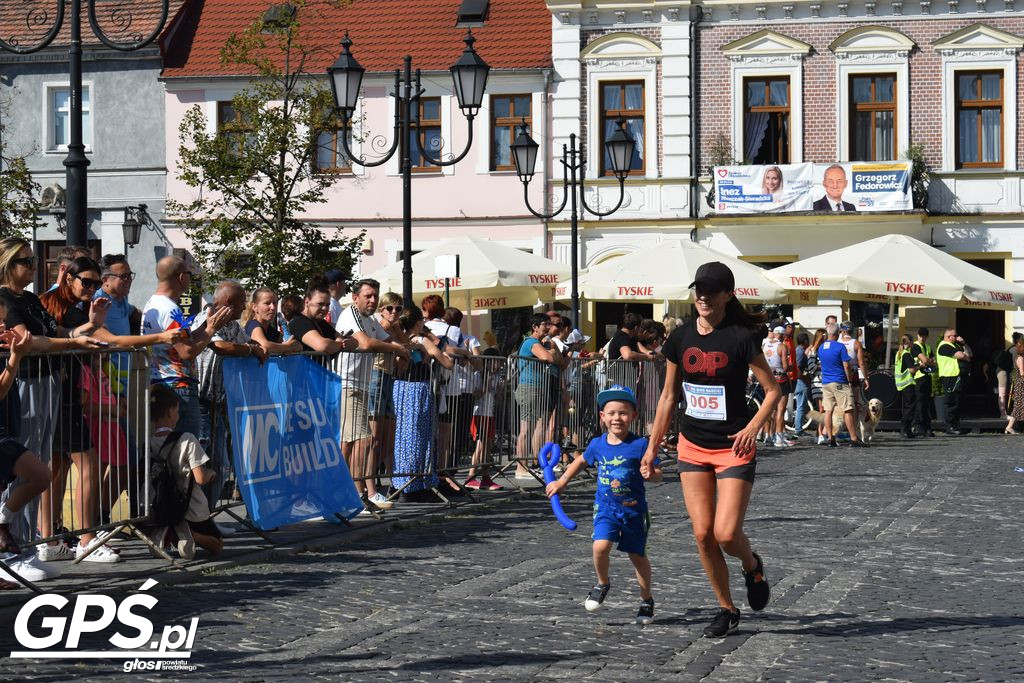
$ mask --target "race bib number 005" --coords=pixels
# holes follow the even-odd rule
[[[685,413],[691,417],[699,419],[722,421],[727,420],[725,386],[689,384],[684,382],[683,387],[686,403]]]

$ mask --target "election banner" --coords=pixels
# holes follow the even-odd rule
[[[910,182],[912,161],[893,161],[873,163],[812,164],[808,163],[772,166],[730,166],[714,168],[716,214],[782,213],[802,211],[859,212],[905,211],[913,209]]]
[[[223,370],[237,483],[251,518],[260,528],[267,529],[321,516],[336,522],[336,513],[347,519],[359,514],[363,507],[340,449],[341,421],[341,378],[304,356],[269,358],[263,366],[250,358],[224,358]]]

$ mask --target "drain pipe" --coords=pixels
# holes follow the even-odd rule
[[[549,186],[552,162],[554,154],[552,146],[553,134],[552,128],[553,124],[553,118],[551,110],[551,89],[553,82],[553,69],[544,69],[544,120],[546,141],[544,146],[545,152],[542,174],[543,202],[541,211],[546,213],[548,209],[547,204],[547,198],[549,194]],[[543,227],[544,256],[550,259],[552,255],[549,248],[549,218],[542,219]]]
[[[697,26],[703,16],[701,7],[693,6],[690,12],[690,86],[691,90],[690,101],[691,141],[690,158],[691,162],[690,199],[690,211],[691,217],[694,221],[694,226],[690,232],[690,238],[692,242],[697,242],[697,223],[701,198],[698,161],[700,146],[700,128],[698,114],[699,55]]]

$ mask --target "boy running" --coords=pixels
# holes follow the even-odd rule
[[[629,426],[637,418],[636,398],[630,389],[616,385],[599,393],[597,398],[601,421],[608,432],[592,439],[585,452],[571,463],[560,478],[547,486],[546,492],[549,497],[561,492],[572,478],[586,467],[598,465],[598,483],[594,504],[593,559],[598,580],[583,604],[589,612],[599,609],[610,588],[609,561],[613,542],[617,542],[619,550],[627,553],[635,569],[642,599],[635,622],[645,626],[653,621],[654,603],[651,591],[651,567],[645,552],[649,518],[643,479],[660,482],[662,474],[657,458],[648,466],[640,466],[647,447],[647,439],[632,433]]]

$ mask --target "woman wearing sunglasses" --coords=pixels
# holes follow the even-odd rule
[[[396,357],[391,354],[376,354],[372,369],[370,388],[369,407],[372,435],[371,465],[375,471],[383,461],[386,473],[390,476],[394,469],[395,418],[394,389],[396,366]],[[383,329],[396,341],[404,345],[409,345],[409,338],[398,322],[399,315],[403,309],[401,296],[393,292],[387,292],[381,295],[376,316]]]
[[[88,424],[85,406],[92,404],[94,397],[83,392],[82,369],[88,357],[65,357],[62,364],[63,377],[59,418],[55,429],[53,471],[55,478],[52,486],[54,506],[52,513],[59,526],[69,461],[75,464],[78,474],[74,495],[74,527],[89,528],[93,525],[100,510],[100,476],[102,467],[98,453],[105,450],[107,466],[119,467],[127,463],[127,453],[121,453],[112,458],[108,444],[93,443],[104,434],[99,425]],[[74,329],[89,323],[89,308],[96,292],[102,287],[101,268],[90,258],[81,256],[68,265],[54,289],[43,294],[40,301],[48,314],[63,328]],[[116,346],[142,346],[177,343],[184,334],[180,329],[149,335],[115,335],[100,326],[91,332],[92,338]],[[90,562],[114,562],[118,560],[116,552],[103,545],[87,557]],[[72,551],[59,544],[44,549],[45,559],[61,559],[62,554],[70,557]],[[79,547],[73,550],[77,556],[84,554],[96,535],[91,533],[83,533]],[[107,497],[111,501],[116,500],[113,494],[118,491]]]
[[[763,321],[763,317],[749,313],[735,297],[735,280],[731,269],[718,261],[700,265],[690,286],[693,290],[697,319],[675,329],[662,348],[666,363],[664,383],[645,455],[641,464],[641,473],[649,472],[676,412],[681,389],[686,407],[681,417],[678,446],[678,467],[686,509],[692,524],[700,558],[719,605],[717,616],[704,630],[705,637],[720,638],[736,631],[741,617],[730,592],[729,571],[723,552],[740,560],[750,608],[757,612],[768,604],[770,590],[761,557],[753,551],[743,528],[756,470],[756,436],[760,425],[770,416],[781,393],[763,354],[756,346],[751,332]],[[752,372],[765,391],[765,401],[752,419],[746,408],[745,392],[748,370]]]

